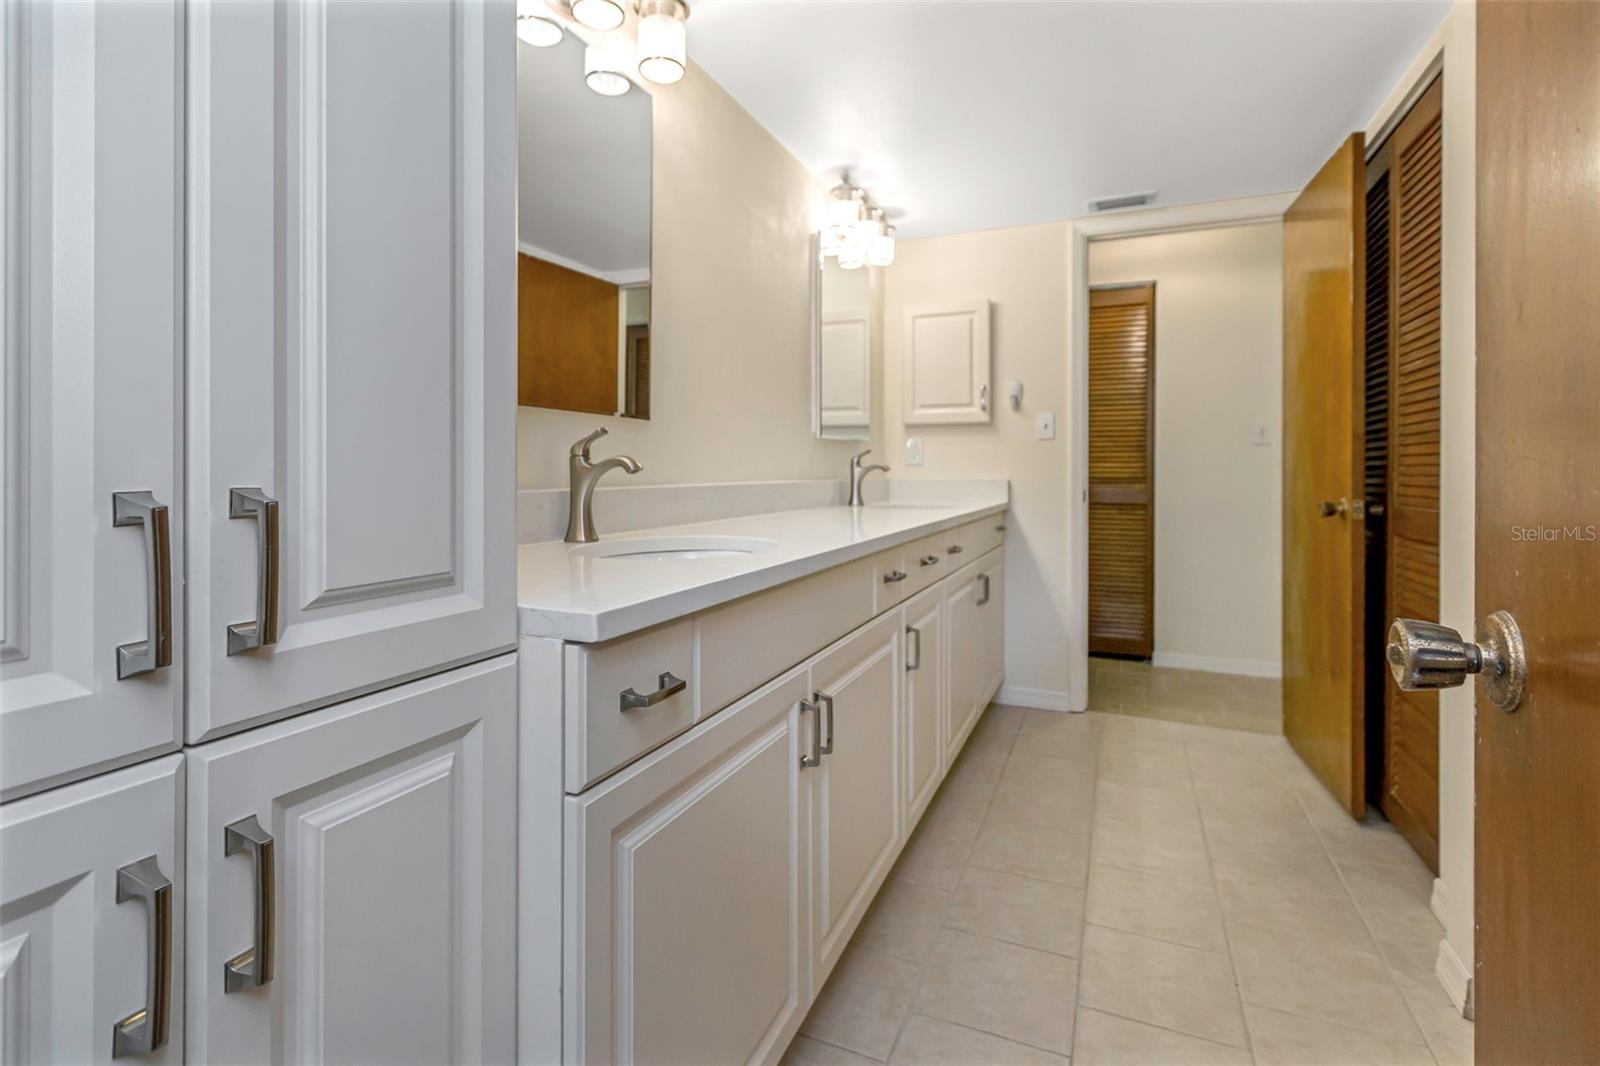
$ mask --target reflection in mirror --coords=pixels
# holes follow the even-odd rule
[[[650,268],[652,96],[635,86],[621,96],[605,97],[585,87],[583,42],[570,34],[558,46],[543,48],[518,43],[518,402],[523,405],[640,418],[650,418]]]
[[[870,440],[872,426],[872,299],[870,271],[864,268],[847,269],[841,266],[838,257],[818,255],[813,241],[814,321],[813,325],[814,423],[818,437],[840,440]]]

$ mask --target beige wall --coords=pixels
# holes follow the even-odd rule
[[[1101,240],[1089,244],[1089,285],[1156,282],[1155,406],[1155,644],[1157,664],[1275,676],[1281,672],[1281,535],[1282,223],[1271,223]],[[1254,443],[1258,426],[1267,427],[1266,445]]]
[[[1001,477],[1010,479],[1012,503],[1007,542],[1006,622],[1008,632],[1004,697],[1064,709],[1068,684],[1065,436],[1043,442],[1034,440],[1034,414],[1043,411],[1062,413],[1066,370],[1066,223],[1037,225],[899,242],[896,264],[884,272],[884,361],[883,448],[894,477]],[[904,427],[901,404],[901,351],[904,309],[911,304],[987,296],[992,302],[992,378],[997,401],[991,425]],[[926,464],[918,468],[904,465],[904,442],[907,434],[923,438]],[[1014,414],[1003,399],[1005,381],[1021,379],[1026,387],[1024,410]]]
[[[518,411],[518,487],[552,488],[566,485],[566,455],[571,442],[602,423],[612,432],[595,453],[629,452],[645,466],[632,483],[720,482],[845,476],[852,444],[816,440],[811,431],[809,243],[813,208],[821,191],[801,164],[703,72],[693,65],[682,83],[655,92],[652,252],[652,421],[523,408]]]
[[[1439,29],[1367,128],[1369,140],[1381,132],[1392,116],[1409,103],[1431,65],[1443,54],[1443,132],[1441,358],[1440,621],[1467,634],[1475,631],[1475,457],[1476,403],[1475,367],[1476,7],[1471,1],[1457,0]],[[1475,960],[1474,925],[1475,687],[1470,685],[1440,692],[1440,874],[1434,885],[1433,907],[1446,929],[1435,972],[1458,1006],[1462,1006]]]

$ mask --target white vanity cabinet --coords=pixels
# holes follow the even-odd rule
[[[1000,685],[1004,667],[1004,570],[1003,549],[996,549],[959,573],[951,583],[947,599],[949,666],[949,706],[945,735],[947,762],[952,760]]]
[[[186,34],[189,163],[187,400],[190,744],[509,648],[514,641],[514,126],[516,46],[513,5],[432,1],[375,3],[241,1],[192,4]]]
[[[184,932],[182,831],[184,772],[182,756],[170,755],[0,806],[0,915],[0,1052],[5,1063],[103,1064],[113,1061],[177,1064],[184,1061]]]
[[[147,2],[7,3],[0,10],[0,129],[6,208],[0,221],[0,342],[4,348],[0,427],[5,469],[0,481],[0,798],[6,800],[177,748],[183,717],[182,452],[180,435],[183,325],[181,313],[182,5],[168,0]]]
[[[186,953],[188,1054],[192,1061],[209,1063],[396,1062],[508,1062],[514,1057],[516,713],[515,656],[502,656],[189,750],[187,845],[189,938]]]
[[[946,767],[944,725],[946,712],[947,663],[944,586],[937,586],[923,592],[905,605],[904,694],[903,759],[905,820],[907,826],[914,826],[942,781]]]

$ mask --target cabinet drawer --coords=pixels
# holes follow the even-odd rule
[[[912,572],[916,567],[910,556],[910,545],[905,545],[873,556],[874,571],[873,584],[875,603],[874,614],[880,614],[903,602],[912,591]]]
[[[566,790],[575,793],[687,729],[694,721],[696,679],[693,622],[683,620],[613,641],[592,645],[567,644],[563,650],[566,732]]]
[[[952,558],[945,553],[947,537],[943,534],[936,534],[913,542],[904,548],[908,579],[905,583],[908,587],[905,593],[907,599],[931,586],[957,569],[959,556]]]
[[[953,564],[951,571],[975,561],[981,556],[1003,543],[1006,523],[1006,513],[1002,512],[969,523],[929,538],[930,543],[937,544]]]

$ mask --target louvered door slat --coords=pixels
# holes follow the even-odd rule
[[[1149,656],[1153,649],[1153,351],[1154,287],[1149,286],[1091,291],[1089,333],[1089,643],[1090,652]]]

